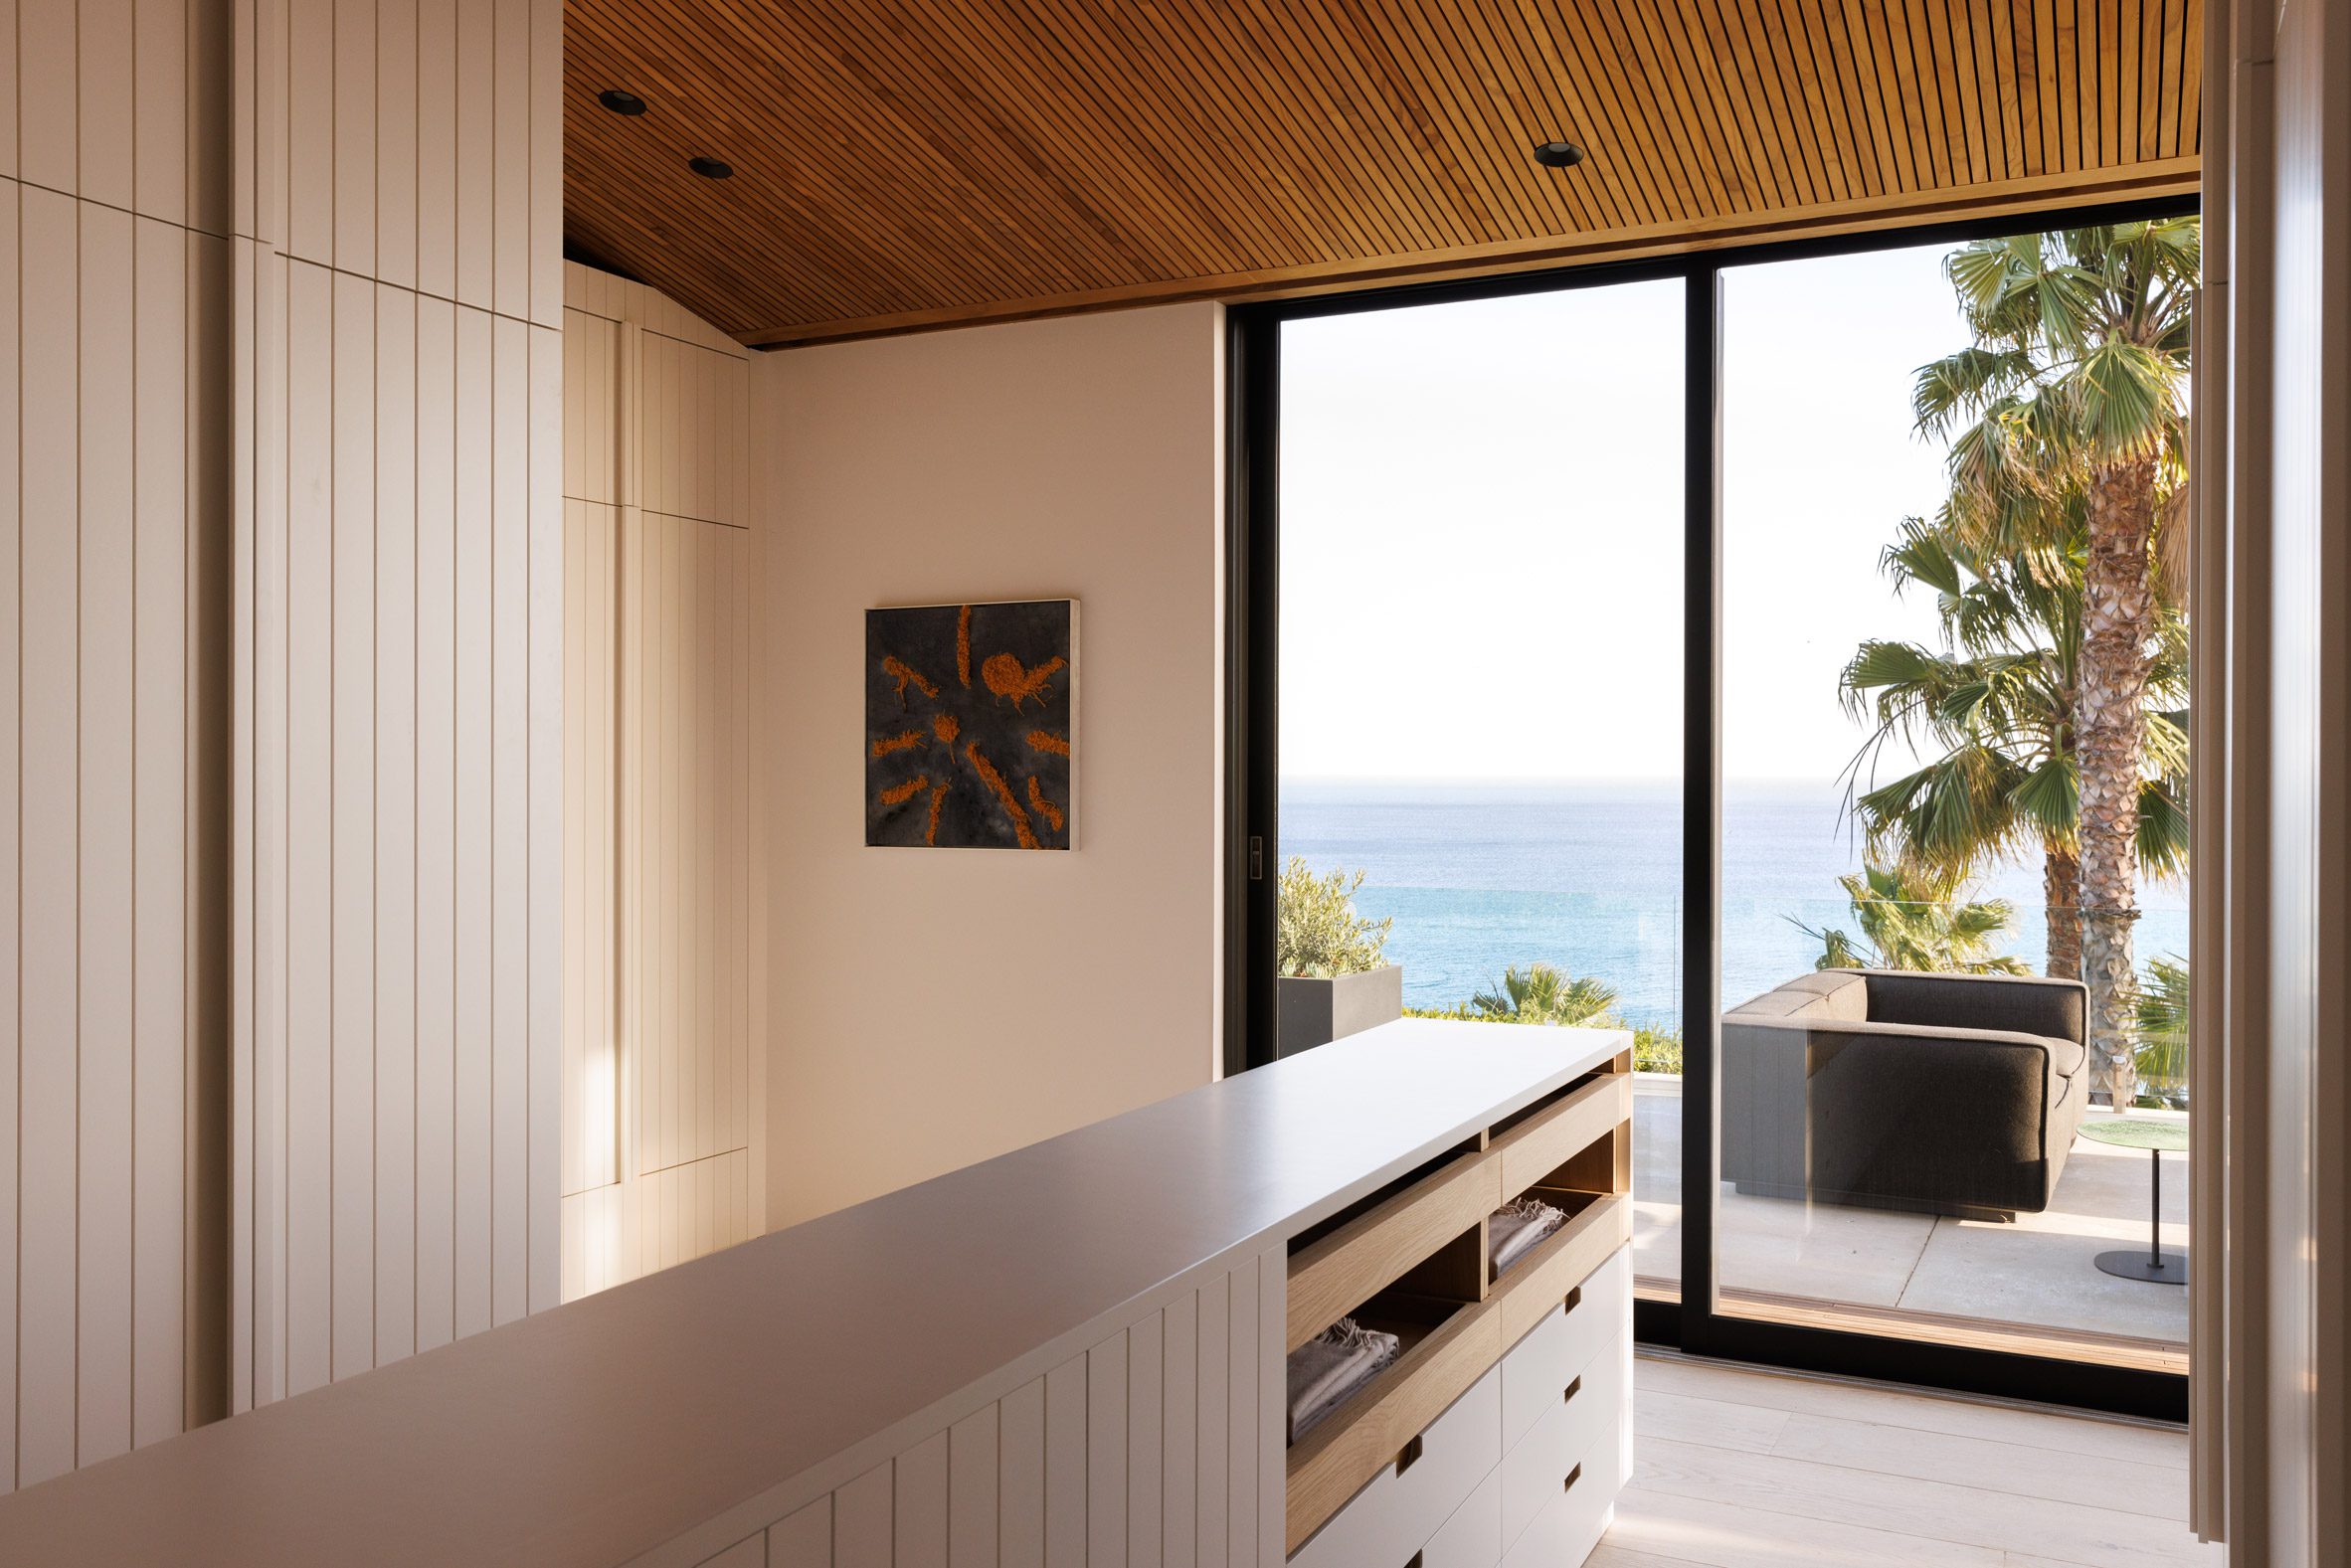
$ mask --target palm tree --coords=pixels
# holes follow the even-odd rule
[[[1862,873],[1840,877],[1864,941],[1835,928],[1816,929],[1789,919],[1824,946],[1815,969],[1890,968],[1937,972],[2025,974],[2031,970],[2020,958],[1990,953],[1994,941],[2013,924],[2013,908],[2004,900],[1967,900],[1956,878],[1934,877],[1897,867],[1867,866]]]
[[[1912,406],[1921,433],[1951,436],[1949,520],[1956,535],[1995,550],[2047,554],[2053,504],[2077,488],[2083,497],[2083,599],[2074,706],[2084,966],[2092,1051],[2104,1062],[2114,1103],[2126,1106],[2135,1092],[2132,930],[2136,917],[2138,792],[2147,749],[2146,687],[2159,627],[2161,522],[2176,523],[2184,497],[2190,310],[2199,272],[2199,223],[2183,218],[2066,230],[1969,244],[1945,262],[1974,343],[1918,372]]]
[[[1592,976],[1568,977],[1549,963],[1534,962],[1523,971],[1515,965],[1508,967],[1498,987],[1475,993],[1469,1007],[1490,1020],[1569,1026],[1615,1027],[1612,1010],[1619,996],[1614,988]]]
[[[2075,524],[2059,547],[2034,560],[2022,552],[1982,555],[1942,527],[1907,518],[1882,562],[1899,593],[1921,586],[1937,595],[1940,645],[1874,639],[1862,644],[1839,678],[1847,711],[1874,727],[1846,774],[1872,856],[1951,878],[1966,874],[1982,861],[2038,848],[2043,858],[2048,974],[2080,977],[2079,789],[2074,728],[2083,569],[2079,494],[2061,512]],[[2149,714],[2147,751],[2159,767],[2139,780],[2138,852],[2141,865],[2164,876],[2185,873],[2189,834],[2177,777],[2185,768],[2186,730],[2174,714]],[[2184,702],[2188,676],[2184,622],[2167,613],[2147,679],[2150,697]],[[1897,740],[1927,760],[1914,771],[1876,784],[1876,761]]]

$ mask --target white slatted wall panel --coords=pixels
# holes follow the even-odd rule
[[[1097,1344],[773,1524],[765,1531],[766,1568],[1281,1568],[1284,1498],[1282,1347],[1287,1258],[1277,1249],[1145,1314]],[[704,1561],[704,1566],[763,1561],[741,1540]]]
[[[757,1168],[755,898],[757,858],[749,835],[749,538],[743,501],[748,387],[744,350],[642,286],[570,264],[565,267],[566,786],[562,1289],[566,1300],[757,1235],[765,1186]]]
[[[0,146],[0,1490],[552,1304],[557,1294],[561,851],[560,0],[3,0],[0,70],[16,94]]]
[[[0,132],[0,1492],[165,1438],[224,1407],[226,1290],[216,1119],[228,1062],[227,726],[233,339],[230,143],[235,87],[219,48],[231,7],[188,0],[0,4],[0,77],[14,96]]]

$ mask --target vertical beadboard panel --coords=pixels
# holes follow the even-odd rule
[[[374,1360],[380,1365],[416,1349],[417,1059],[417,699],[418,413],[417,298],[404,289],[378,286],[375,355],[377,376],[374,694],[374,969],[373,1195]]]
[[[947,1568],[949,1511],[949,1434],[940,1431],[896,1458],[894,1471],[892,1556],[893,1568]]]
[[[1258,1323],[1258,1262],[1254,1258],[1227,1276],[1229,1305],[1227,1426],[1226,1437],[1228,1559],[1233,1568],[1257,1568],[1259,1485],[1257,1436],[1260,1412],[1258,1370],[1262,1339]]]
[[[892,1568],[893,1506],[893,1465],[886,1461],[833,1493],[833,1568]]]
[[[492,307],[501,315],[527,320],[530,316],[532,184],[530,176],[531,43],[533,0],[475,0],[480,8],[492,12],[493,53],[490,88],[491,148],[493,162],[491,254],[492,267]]]
[[[188,46],[191,40],[187,0],[136,0],[132,10],[134,99],[132,205],[134,212],[175,226],[191,223],[189,204],[192,164],[191,129],[200,137],[219,128],[218,120],[191,125],[189,111],[192,85]]]
[[[418,204],[420,166],[419,115],[419,0],[376,0],[374,163],[376,248],[375,276],[408,289],[417,286],[420,230]]]
[[[333,643],[332,433],[332,273],[291,261],[286,267],[286,380],[285,786],[284,817],[285,867],[284,1262],[286,1299],[282,1353],[286,1394],[322,1385],[331,1377],[332,1098],[330,1045],[334,1038],[331,989],[333,922],[331,777]]]
[[[290,258],[332,265],[335,260],[336,159],[335,91],[337,84],[336,5],[329,0],[287,4],[279,11],[285,36],[282,85],[284,137],[282,155],[285,254]],[[279,85],[272,79],[264,90],[274,92]]]
[[[134,926],[130,962],[134,1035],[131,1439],[134,1446],[177,1435],[185,1425],[189,1057],[189,845],[190,535],[200,514],[191,512],[188,389],[190,236],[173,225],[142,219],[136,222],[134,468],[133,765]]]
[[[132,222],[127,213],[86,202],[81,208],[81,330],[79,780],[80,877],[78,1336],[78,1463],[87,1464],[127,1452],[130,1440],[133,1020],[130,960],[133,943],[133,638],[134,634],[133,470],[122,455],[133,443],[127,416],[134,399]],[[126,198],[129,173],[125,139],[118,194]],[[119,44],[125,77],[128,69],[127,16]]]
[[[562,1185],[560,1174],[563,1008],[562,978],[563,893],[563,645],[562,348],[560,331],[534,326],[527,329],[528,463],[525,524],[528,556],[525,678],[527,710],[527,1310],[537,1310],[559,1303],[560,1239],[556,1223]]]
[[[454,1329],[459,1336],[490,1326],[492,1317],[492,645],[491,320],[479,311],[459,307],[456,316],[455,430],[454,625]]]
[[[0,0],[0,82],[8,83],[15,91],[18,81],[18,0]],[[15,114],[0,115],[0,178],[13,179],[17,177],[17,128]],[[0,1439],[0,1483],[4,1483],[13,1473],[13,1432]],[[8,364],[15,364],[16,345],[10,341],[0,344],[9,354]],[[6,236],[14,243],[14,215],[12,210],[5,221],[9,226]],[[13,276],[15,264],[13,256],[8,262],[9,275]],[[6,199],[13,210],[14,196],[10,192]]]
[[[768,1568],[830,1568],[833,1561],[832,1536],[832,1499],[829,1494],[806,1506],[771,1527],[767,1533]]]
[[[1197,1521],[1196,1560],[1203,1565],[1223,1565],[1229,1561],[1228,1502],[1230,1475],[1226,1454],[1229,1430],[1231,1316],[1229,1277],[1217,1277],[1198,1292],[1198,1348],[1195,1372],[1197,1461],[1195,1478]]]
[[[999,1520],[1000,1568],[1041,1568],[1045,1560],[1045,1382],[1041,1377],[1023,1385],[999,1401]]]
[[[324,804],[330,881],[331,1028],[328,1070],[331,1102],[332,1372],[335,1378],[353,1375],[374,1365],[373,1280],[375,850],[375,445],[376,436],[375,287],[364,279],[337,273],[333,280],[333,457],[331,563],[330,799]]]
[[[767,1545],[765,1531],[737,1542],[727,1549],[705,1560],[699,1568],[766,1568],[768,1561]]]
[[[455,296],[459,302],[485,309],[492,307],[493,213],[495,176],[492,107],[494,76],[494,0],[455,0],[454,69],[454,153],[455,159],[453,257]]]
[[[84,199],[126,212],[132,205],[134,189],[132,116],[122,110],[134,100],[133,12],[130,0],[77,0],[75,26],[77,31],[79,178],[74,191]]]
[[[79,909],[79,221],[74,200],[29,186],[21,191],[21,349],[25,366],[39,368],[42,395],[22,400],[20,681],[20,820],[35,827],[21,841],[18,908],[38,915],[21,923],[19,1180],[17,1484],[32,1484],[76,1466],[76,1284]],[[50,92],[49,72],[64,73],[66,125],[72,125],[70,27],[62,59],[53,50],[57,7],[26,16],[22,35],[26,87]],[[27,173],[46,175],[46,133],[23,137]],[[71,136],[63,173],[71,188]]]
[[[492,318],[492,485],[490,585],[492,740],[491,744],[492,1247],[494,1322],[509,1321],[528,1310],[529,1187],[528,1183],[530,969],[529,929],[529,743],[530,510],[528,327],[503,315]]]
[[[376,231],[377,99],[376,61],[377,29],[376,0],[331,0],[333,67],[332,91],[333,265],[361,277],[377,276]],[[328,9],[323,0],[309,0],[320,10]],[[294,9],[303,9],[302,0],[296,0]]]
[[[1000,1405],[992,1405],[952,1427],[949,1434],[948,1568],[998,1568],[998,1454]]]
[[[1050,1371],[1045,1378],[1044,1459],[1044,1561],[1047,1568],[1081,1568],[1086,1561],[1087,1460],[1087,1364],[1082,1355]]]
[[[563,18],[563,0],[532,0],[530,24],[532,36],[529,70],[529,163],[531,182],[528,234],[530,284],[529,317],[538,326],[562,326],[563,275],[562,247],[563,207],[562,171],[563,80],[560,41]]]
[[[18,1310],[20,1220],[19,1200],[21,1024],[20,944],[23,936],[20,834],[22,792],[21,561],[22,543],[20,422],[22,405],[18,187],[0,184],[0,1491],[14,1486],[17,1467]],[[14,11],[2,6],[8,37],[0,45],[0,71],[13,66]],[[13,160],[13,125],[0,134]]]
[[[455,752],[457,703],[455,648],[457,308],[442,300],[422,295],[417,300],[417,375],[415,566],[415,958],[416,961],[415,1112],[415,1298],[417,1349],[429,1349],[454,1337],[456,1056]]]
[[[16,19],[17,72],[12,80],[17,95],[17,112],[13,118],[18,140],[18,172],[25,181],[53,192],[74,193],[78,187],[78,78],[75,6],[56,2],[21,4]],[[24,351],[28,365],[50,364],[35,353],[45,345],[38,337],[27,336]]]
[[[1127,1557],[1129,1568],[1159,1568],[1163,1561],[1164,1427],[1163,1388],[1165,1313],[1156,1311],[1135,1323],[1128,1331],[1127,1464]]]
[[[1286,1327],[1288,1251],[1279,1245],[1260,1255],[1257,1265],[1258,1298],[1256,1357],[1259,1393],[1256,1415],[1257,1468],[1254,1494],[1258,1498],[1257,1560],[1262,1568],[1276,1568],[1285,1561],[1287,1447]]]
[[[443,299],[455,299],[458,191],[458,0],[414,0],[416,23],[416,136],[415,140],[416,285],[421,292]]]
[[[1091,1349],[1087,1357],[1087,1568],[1121,1568],[1127,1561],[1129,1336],[1123,1331]]]
[[[1193,1562],[1197,1537],[1198,1296],[1190,1294],[1172,1303],[1163,1312],[1162,1422],[1163,1481],[1163,1561],[1170,1566]]]

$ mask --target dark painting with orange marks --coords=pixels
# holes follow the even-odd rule
[[[1075,828],[1076,602],[1054,601],[868,610],[866,619],[866,842],[870,845],[1065,850],[1073,845]]]

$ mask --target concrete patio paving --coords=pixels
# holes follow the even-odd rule
[[[2184,1347],[2188,1329],[2188,1291],[2176,1285],[2136,1282],[2103,1274],[2092,1262],[2098,1252],[2148,1243],[2150,1156],[2077,1138],[2049,1211],[1994,1223],[1740,1195],[1724,1182],[1718,1207],[1718,1276],[1722,1289],[2081,1335],[2112,1335]],[[1674,1282],[1680,1277],[1682,1109],[1680,1078],[1643,1073],[1635,1085],[1635,1272],[1647,1280]],[[2173,1154],[2164,1158],[2162,1235],[2165,1248],[2187,1250],[2187,1159]],[[2141,1112],[2136,1117],[2176,1117],[2178,1113]]]

